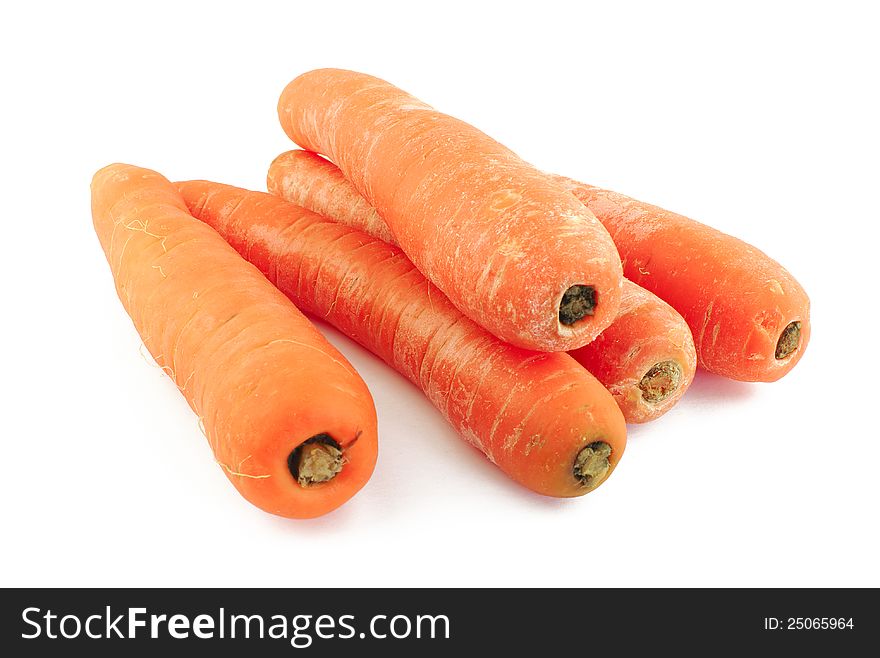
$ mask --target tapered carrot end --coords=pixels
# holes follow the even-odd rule
[[[611,469],[610,458],[612,451],[611,445],[603,441],[596,441],[583,448],[577,455],[573,469],[574,475],[583,488],[584,492],[591,491],[600,485],[607,477]]]

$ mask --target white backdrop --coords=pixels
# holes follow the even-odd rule
[[[18,3],[4,12],[1,156],[3,188],[3,390],[0,585],[154,585],[277,586],[392,585],[770,585],[879,585],[878,536],[877,326],[878,152],[877,40],[867,3],[738,3],[725,12],[702,3],[355,3]],[[659,422],[632,428],[624,461],[607,483],[581,500],[544,499],[515,485],[457,437],[417,389],[349,340],[321,326],[368,382],[380,417],[380,459],[368,487],[337,512],[310,522],[273,518],[244,502],[217,467],[192,413],[172,383],[139,352],[140,340],[115,296],[110,273],[91,227],[88,184],[95,169],[119,160],[159,170],[171,179],[207,178],[262,190],[269,161],[291,145],[276,122],[275,105],[282,87],[301,71],[326,66],[353,68],[388,79],[442,110],[472,122],[537,165],[680,211],[750,241],[784,263],[812,295],[813,339],[800,365],[779,384],[750,386],[701,373],[682,403]]]

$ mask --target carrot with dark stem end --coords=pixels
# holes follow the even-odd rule
[[[190,181],[178,185],[191,213],[211,225],[302,309],[321,317],[387,362],[419,387],[462,436],[517,482],[541,494],[563,497],[577,496],[593,489],[606,479],[620,459],[625,443],[625,422],[613,398],[592,375],[565,353],[536,353],[501,342],[466,317],[414,267],[399,249],[359,231],[324,218],[274,196],[204,181]]]
[[[624,279],[621,304],[614,321],[595,341],[569,353],[602,382],[615,398],[628,422],[639,423],[655,419],[670,409],[682,396],[693,380],[696,363],[694,344],[688,325],[678,313],[655,295]],[[280,155],[271,164],[267,177],[268,191],[296,204],[393,244],[395,240],[385,222],[346,179],[336,166],[314,153],[295,150]]]
[[[356,72],[324,68],[301,75],[285,88],[278,105],[279,119],[288,136],[305,149],[328,155],[387,223],[402,250],[427,278],[437,285],[462,312],[499,338],[523,348],[550,351],[572,350],[591,341],[612,322],[618,306],[622,276],[619,257],[609,235],[596,218],[556,182],[472,126],[437,111],[385,81]]]
[[[642,423],[656,419],[665,413],[681,399],[693,380],[697,364],[694,343],[689,327],[679,313],[652,293],[625,279],[620,309],[612,325],[590,344],[569,353],[607,387],[618,403],[629,423]]]
[[[191,216],[175,186],[154,171],[117,163],[98,171],[92,182],[92,210],[94,226],[110,266],[119,297],[151,354],[177,385],[201,420],[214,456],[228,478],[247,500],[264,510],[287,517],[304,518],[322,515],[344,503],[368,481],[376,460],[376,417],[372,399],[363,381],[345,359],[284,296],[209,227]]]
[[[722,232],[683,216],[620,194],[557,176],[606,226],[618,247],[627,277],[665,300],[685,318],[691,328],[696,346],[699,365],[712,372],[737,380],[768,382],[778,380],[793,368],[803,355],[810,336],[809,300],[803,288],[785,268],[755,247]]]

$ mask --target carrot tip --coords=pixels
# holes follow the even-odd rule
[[[559,320],[562,324],[570,326],[584,317],[593,315],[597,302],[597,295],[594,287],[587,285],[574,285],[567,289],[563,295],[559,307]]]
[[[794,321],[787,325],[781,334],[778,340],[775,352],[775,359],[781,360],[791,355],[799,347],[801,331],[801,321]]]
[[[293,450],[288,457],[288,469],[300,485],[306,487],[331,480],[342,470],[344,462],[342,449],[339,443],[327,434],[318,434],[308,439]]]
[[[593,490],[603,482],[610,470],[610,463],[609,458],[612,452],[611,446],[603,441],[596,441],[583,448],[577,455],[573,469],[574,476],[587,491]]]
[[[644,400],[651,403],[659,403],[667,398],[678,389],[682,376],[682,368],[676,361],[663,361],[652,366],[639,382],[639,386]]]

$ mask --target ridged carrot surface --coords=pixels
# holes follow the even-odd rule
[[[688,325],[676,311],[657,296],[624,279],[621,304],[613,322],[595,341],[569,353],[601,381],[613,395],[628,422],[639,423],[655,419],[670,409],[682,396],[693,380],[696,363],[694,344]],[[270,166],[266,181],[269,191],[293,203],[393,244],[395,239],[381,217],[351,185],[336,166],[312,152],[294,150],[278,156]]]
[[[535,353],[502,342],[465,317],[413,265],[398,248],[270,195],[204,181],[190,181],[178,185],[191,213],[211,225],[302,309],[321,317],[367,348],[417,385],[461,435],[516,481],[546,496],[578,496],[598,486],[616,466],[625,446],[625,423],[620,411],[608,391],[569,355],[562,353]]]
[[[613,320],[619,302],[622,274],[616,249],[603,226],[559,184],[471,125],[437,111],[393,85],[369,75],[336,69],[322,69],[300,75],[284,89],[277,108],[283,129],[299,146],[328,156],[387,223],[402,250],[428,279],[437,285],[462,312],[495,335],[522,348],[559,352],[580,347],[595,338]]]
[[[736,238],[686,217],[620,194],[557,176],[599,218],[610,232],[619,250],[627,278],[658,295],[676,309],[687,321],[693,333],[699,365],[710,371],[734,379],[748,381],[775,381],[791,370],[803,355],[810,336],[809,300],[803,288],[784,267],[756,248]]]
[[[259,271],[241,258],[215,231],[190,215],[176,187],[154,171],[116,163],[97,172],[92,183],[93,224],[112,271],[117,293],[149,352],[174,381],[201,420],[214,456],[231,482],[247,500],[266,511],[289,517],[314,517],[338,507],[360,489],[370,477],[376,460],[376,414],[368,389],[349,363]]]
[[[399,246],[393,234],[385,221],[363,196],[352,185],[336,165],[313,152],[295,149],[281,154],[270,165],[267,176],[267,188],[269,192],[290,202],[361,231],[395,246]]]

